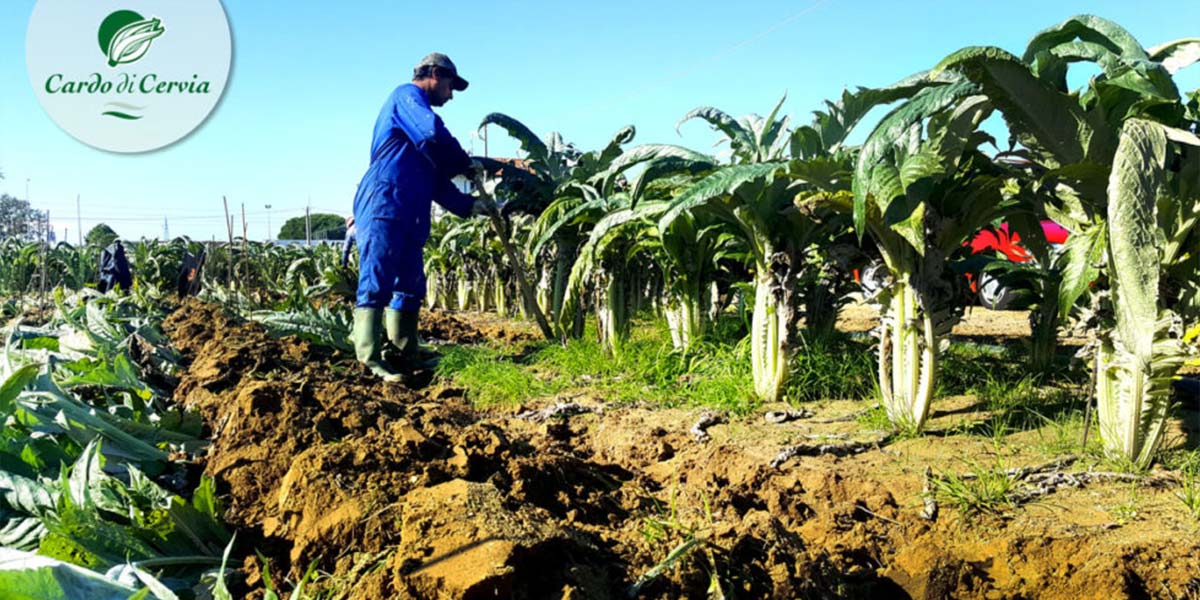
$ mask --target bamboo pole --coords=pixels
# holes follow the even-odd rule
[[[227,198],[223,196],[224,207],[228,237],[228,257],[227,272],[229,289],[233,290],[235,280],[233,262],[233,249],[234,245],[233,234],[233,221],[229,211]]]
[[[49,216],[49,211],[46,210],[44,224],[41,234],[43,238],[41,248],[41,267],[40,288],[39,309],[44,309],[46,303],[47,281],[47,267],[50,225]]]
[[[241,207],[241,215],[243,236],[242,239],[242,254],[240,264],[242,268],[240,270],[242,279],[248,277],[246,262],[248,255],[248,223],[246,217],[245,205],[242,202]]]

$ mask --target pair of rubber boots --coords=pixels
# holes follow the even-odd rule
[[[357,359],[366,366],[376,375],[389,382],[402,380],[402,373],[394,368],[384,357],[384,335],[399,352],[398,362],[403,370],[408,371],[431,368],[436,365],[437,353],[421,348],[417,332],[419,312],[369,308],[355,308],[352,336]]]

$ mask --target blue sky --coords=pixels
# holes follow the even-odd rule
[[[310,197],[314,210],[348,213],[356,185],[367,164],[371,129],[381,102],[395,86],[409,79],[412,65],[430,50],[450,54],[472,85],[439,112],[465,147],[482,154],[482,144],[470,135],[484,115],[495,110],[515,116],[540,134],[556,131],[586,150],[600,145],[626,123],[638,127],[634,143],[681,143],[704,151],[716,138],[702,123],[689,123],[678,136],[673,125],[688,109],[709,104],[733,114],[766,113],[786,91],[786,112],[801,120],[844,87],[884,85],[931,66],[947,54],[966,45],[997,45],[1018,53],[1032,34],[1073,14],[1088,12],[1121,22],[1146,46],[1200,34],[1200,2],[1188,1],[958,0],[857,0],[633,2],[405,2],[381,0],[343,2],[224,0],[234,33],[234,71],[222,103],[201,130],[171,148],[143,155],[116,155],[88,148],[61,131],[42,111],[33,94],[25,68],[25,31],[35,0],[4,0],[0,5],[0,143],[0,191],[24,198],[26,183],[34,206],[50,210],[56,230],[76,240],[75,195],[82,195],[83,229],[104,220],[126,238],[160,236],[163,216],[170,218],[170,234],[204,239],[225,236],[221,198],[226,195],[235,209],[245,203],[251,238],[266,237],[268,212],[276,231],[286,217],[302,215]],[[494,156],[513,155],[516,146],[493,129],[489,152]],[[1177,77],[1184,90],[1200,87],[1199,65]]]

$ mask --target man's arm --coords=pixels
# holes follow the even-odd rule
[[[433,137],[420,145],[423,152],[432,159],[439,173],[447,179],[467,173],[471,166],[471,160],[458,142],[444,125],[440,117],[435,117],[435,133]]]
[[[475,198],[460,191],[449,178],[439,178],[434,191],[433,199],[444,208],[459,217],[466,218],[472,214],[472,208],[475,202]]]

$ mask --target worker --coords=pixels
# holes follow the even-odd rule
[[[103,293],[116,288],[128,291],[132,288],[132,275],[125,249],[120,240],[115,240],[102,250],[99,261],[99,281],[97,287],[99,291]]]
[[[412,81],[396,88],[384,104],[375,124],[369,168],[359,184],[353,207],[360,261],[353,338],[357,359],[385,381],[399,381],[402,375],[382,359],[383,333],[400,354],[402,364],[419,367],[418,314],[426,292],[426,282],[423,270],[423,247],[430,233],[431,200],[462,218],[485,210],[481,202],[460,191],[451,181],[453,177],[470,174],[482,168],[468,156],[432,109],[452,100],[454,92],[466,90],[469,82],[460,76],[454,63],[445,54],[431,53],[415,66]]]
[[[353,216],[345,217],[346,232],[344,236],[343,250],[340,264],[343,269],[348,266],[350,257],[356,243],[357,231],[355,225],[355,221]]]

